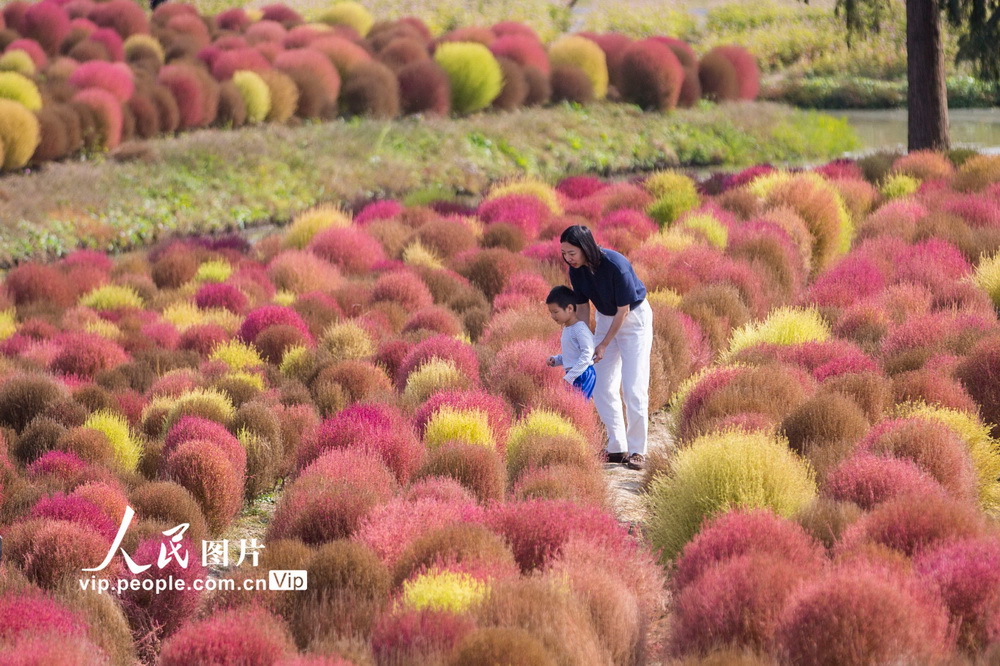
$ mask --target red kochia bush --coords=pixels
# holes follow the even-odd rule
[[[474,386],[479,386],[479,361],[474,349],[469,344],[444,335],[438,335],[426,339],[417,344],[404,358],[396,375],[396,385],[401,389],[405,387],[407,379],[411,373],[428,361],[435,358],[453,362],[458,370],[463,376],[468,377]]]
[[[685,72],[673,50],[663,44],[651,39],[631,43],[624,51],[621,59],[619,89],[624,99],[645,109],[666,111],[676,107],[684,80]]]
[[[231,284],[223,283],[208,283],[199,288],[194,297],[195,302],[198,307],[203,309],[218,308],[223,308],[239,315],[247,306],[248,300],[245,294]]]
[[[8,44],[3,52],[9,52],[15,50],[21,50],[27,53],[35,64],[36,70],[44,69],[47,64],[48,59],[43,48],[35,41],[31,39],[16,39]]]
[[[300,48],[282,52],[274,60],[274,67],[289,73],[301,69],[308,70],[319,78],[330,100],[336,100],[340,89],[341,77],[328,58],[318,51],[310,48]]]
[[[101,88],[111,93],[122,103],[127,102],[135,90],[131,70],[124,63],[109,63],[101,61],[89,61],[78,65],[70,76],[69,82],[81,89],[91,87]]]
[[[110,544],[109,540],[78,523],[60,520],[41,520],[23,524],[30,529],[30,536],[24,535],[28,542],[25,551],[18,553],[17,544],[20,539],[16,534],[17,523],[4,532],[14,544],[15,558],[20,560],[22,570],[29,579],[43,588],[54,588],[72,578],[80,578],[82,569],[99,565],[106,556]],[[117,575],[118,565],[113,561],[99,576],[108,577]]]
[[[477,215],[485,224],[507,223],[522,231],[529,242],[537,238],[540,230],[548,221],[551,217],[551,213],[546,204],[536,197],[528,195],[507,195],[483,201],[477,209]]]
[[[50,55],[56,55],[63,40],[70,31],[70,18],[62,8],[54,2],[41,2],[30,5],[24,12],[19,32],[25,37],[35,40]]]
[[[264,305],[253,310],[247,314],[237,333],[237,338],[243,342],[252,343],[263,330],[273,325],[289,325],[299,330],[307,339],[312,340],[309,329],[299,314],[292,309],[284,306],[272,305]]]
[[[391,497],[396,487],[394,476],[375,456],[358,456],[355,451],[333,450],[326,453],[314,461],[286,491],[279,502],[266,539],[297,538],[309,544],[318,544],[337,539],[350,537],[360,523],[373,508]]]
[[[99,372],[125,363],[129,358],[119,345],[112,341],[90,333],[75,332],[59,335],[60,348],[50,363],[50,369],[60,374],[91,378]]]
[[[183,130],[199,126],[205,122],[205,91],[193,66],[186,64],[171,64],[163,67],[158,74],[158,83],[167,87],[173,95],[177,103],[180,115],[180,126]]]
[[[13,299],[15,304],[19,306],[39,302],[49,304],[58,307],[66,307],[73,302],[72,291],[63,273],[52,266],[34,263],[25,263],[14,268],[8,273],[4,282],[4,286]]]
[[[708,570],[698,579],[680,592],[673,604],[672,647],[677,654],[705,654],[729,644],[764,652],[771,646],[785,602],[803,580],[817,574],[818,568],[805,568],[778,555],[750,554],[729,559]]]
[[[409,544],[421,536],[435,529],[463,522],[481,522],[484,510],[474,503],[471,498],[461,497],[457,499],[420,498],[396,499],[373,510],[359,526],[354,539],[370,547],[389,568],[393,568]],[[420,490],[430,482],[447,481],[462,489],[455,480],[432,477],[420,484],[416,484],[410,488]]]
[[[113,540],[118,529],[118,525],[97,506],[89,501],[79,497],[65,495],[60,493],[40,499],[32,508],[27,518],[34,519],[45,518],[55,520],[64,520],[88,528],[106,539],[109,543]]]
[[[994,628],[1000,620],[1000,542],[995,537],[981,539],[964,539],[926,552],[914,561],[914,570],[921,579],[927,582],[939,592],[957,628],[959,648],[975,654],[996,638]]]
[[[824,494],[835,500],[853,502],[867,511],[881,503],[902,495],[924,496],[937,494],[944,495],[946,491],[938,482],[910,460],[877,456],[864,452],[860,452],[840,463],[826,475],[823,490]]]
[[[878,663],[932,663],[950,653],[947,615],[940,603],[930,599],[911,581],[871,566],[855,565],[837,570],[804,586],[791,597],[782,615],[776,637],[778,651],[788,663],[857,666]]]
[[[542,567],[558,554],[563,544],[572,537],[582,538],[597,545],[603,545],[624,555],[632,553],[637,546],[625,529],[607,512],[599,508],[580,505],[573,502],[554,500],[532,500],[493,505],[486,516],[486,524],[503,536],[511,546],[516,560],[524,573]]]
[[[324,453],[333,449],[343,449],[362,455],[373,455],[380,459],[401,483],[406,483],[422,461],[424,453],[423,446],[409,425],[396,408],[380,404],[353,404],[342,410],[321,425],[314,440],[300,448],[298,465],[301,470]]]
[[[677,561],[672,581],[677,590],[682,590],[694,582],[707,571],[728,560],[745,555],[766,555],[781,558],[803,570],[816,570],[823,564],[825,557],[822,546],[799,525],[764,509],[747,511],[734,510],[716,517],[705,524],[694,539],[686,545]]]
[[[233,520],[242,506],[245,479],[234,466],[230,458],[212,440],[192,439],[180,444],[167,456],[164,467],[164,474],[190,491],[198,501],[213,533],[219,533]]]
[[[717,46],[701,58],[698,71],[700,84],[705,98],[721,102],[739,99],[742,91],[742,87],[738,72],[731,59],[721,52]]]
[[[739,85],[739,99],[751,100],[756,98],[759,91],[760,72],[755,59],[747,50],[739,46],[731,45],[716,47],[713,51],[719,53],[725,57],[733,64]]]
[[[101,28],[113,28],[123,40],[134,34],[142,34],[150,32],[149,22],[142,7],[129,0],[111,0],[95,4],[94,8],[89,12],[87,17]]]
[[[215,17],[216,26],[222,30],[241,31],[248,27],[252,23],[243,8],[231,8],[219,13]]]
[[[898,551],[908,556],[912,556],[926,549],[947,541],[960,538],[981,536],[985,530],[983,519],[975,506],[944,496],[927,495],[923,496],[900,496],[882,504],[853,524],[842,536],[836,548],[840,552],[849,553],[868,544],[879,544]]]
[[[124,57],[123,41],[116,31],[110,28],[100,28],[89,35],[88,40],[93,43],[101,45],[106,51],[112,61],[122,61]]]
[[[955,497],[971,501],[975,499],[977,492],[977,475],[969,454],[968,446],[952,429],[942,423],[917,417],[883,421],[873,428],[859,444],[859,449],[868,450],[880,455],[890,455],[910,460],[936,480]]]
[[[406,611],[384,615],[373,628],[371,638],[372,648],[378,663],[426,663],[431,657],[447,654],[467,635],[475,629],[475,622],[467,615],[458,615],[445,611],[425,609],[420,611]]]
[[[237,663],[249,666],[264,666],[276,663],[280,658],[296,653],[295,647],[283,622],[265,610],[252,607],[223,612],[204,620],[187,623],[163,645],[158,663],[164,666],[185,666],[196,663]]]
[[[0,597],[0,637],[5,643],[15,641],[20,637],[35,634],[51,634],[60,638],[86,635],[87,625],[77,613],[37,590],[28,589],[21,591],[12,589]]]
[[[386,301],[396,303],[411,311],[432,305],[434,301],[432,295],[424,282],[415,274],[409,271],[394,271],[383,275],[377,279],[370,293],[370,299],[372,303],[376,303]]]
[[[194,580],[206,578],[208,573],[201,563],[201,548],[194,546],[190,536],[186,535],[179,544],[171,541],[170,537],[159,535],[141,542],[132,555],[133,560],[139,565],[152,564],[150,568],[139,574],[133,574],[126,569],[124,577],[141,581],[152,579],[165,579],[171,576],[176,580],[185,582],[184,587],[180,586],[156,593],[152,590],[128,589],[121,595],[121,603],[135,635],[143,636],[150,632],[156,639],[161,640],[171,635],[196,613],[203,593],[195,587]],[[164,567],[157,567],[161,547],[170,553],[177,547],[180,557],[186,558],[186,566],[182,566],[177,556],[170,558]]]
[[[422,114],[443,116],[449,113],[451,105],[450,81],[445,71],[434,61],[429,58],[415,62],[409,63],[397,71],[401,109],[404,115],[421,113]]]
[[[346,274],[361,275],[370,272],[378,263],[387,260],[382,244],[362,229],[352,226],[341,228],[332,228],[324,230],[314,236],[308,247],[316,255],[334,264]]]
[[[84,104],[93,110],[99,121],[102,146],[108,150],[116,148],[122,140],[123,120],[123,112],[120,100],[104,89],[91,87],[79,92],[73,97],[73,101]]]
[[[437,477],[446,477],[455,479],[471,491],[481,503],[502,500],[505,492],[507,475],[503,457],[496,449],[491,449],[480,445],[461,442],[448,442],[439,446],[429,453],[425,462],[417,472],[418,478]]]
[[[499,37],[489,45],[490,50],[496,57],[507,57],[523,67],[532,66],[546,75],[550,74],[550,63],[548,55],[537,39],[521,34],[508,34]]]
[[[956,369],[956,376],[979,406],[980,414],[985,422],[993,424],[1000,424],[1000,337],[990,337],[978,344]],[[992,431],[993,436],[1000,436],[1000,425],[994,425]]]
[[[211,73],[217,80],[222,81],[231,79],[234,73],[241,70],[260,71],[271,69],[272,65],[260,52],[253,48],[246,47],[225,51],[215,58],[211,65]]]
[[[164,456],[168,456],[185,442],[192,440],[202,440],[211,442],[224,454],[238,474],[241,479],[246,473],[247,453],[243,446],[236,437],[220,424],[209,420],[194,416],[184,416],[171,427],[166,436],[163,446],[162,452]]]

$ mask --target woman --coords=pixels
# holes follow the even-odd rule
[[[569,265],[570,280],[578,301],[577,314],[582,321],[589,322],[590,302],[594,304],[596,315],[594,365],[597,380],[592,399],[608,433],[607,462],[625,462],[631,469],[643,469],[647,450],[650,356],[653,336],[651,308],[646,300],[646,289],[627,259],[615,250],[599,248],[587,226],[575,225],[567,228],[560,237],[563,260]],[[622,402],[618,391],[623,387],[627,415],[623,419]]]

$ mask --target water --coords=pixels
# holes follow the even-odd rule
[[[880,150],[905,150],[907,143],[907,113],[905,109],[890,110],[830,111],[831,115],[846,117],[856,131],[863,145],[858,154],[864,154]],[[956,109],[949,112],[952,146],[957,147],[967,147],[990,153],[1000,153],[1000,107],[990,109]]]

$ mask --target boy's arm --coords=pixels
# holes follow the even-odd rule
[[[580,349],[580,354],[576,363],[572,367],[567,369],[564,379],[569,383],[574,382],[593,362],[594,345],[593,336],[588,327],[584,326],[582,327],[574,326],[573,331],[573,342]]]

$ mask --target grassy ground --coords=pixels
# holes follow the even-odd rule
[[[134,160],[123,163],[101,155],[85,162],[52,163],[35,172],[7,176],[0,181],[0,264],[60,254],[81,245],[103,250],[136,247],[174,233],[203,233],[286,221],[295,212],[321,201],[352,202],[373,197],[411,195],[442,199],[456,194],[479,194],[495,180],[527,173],[551,180],[569,173],[607,173],[652,169],[675,165],[747,165],[760,162],[796,162],[825,160],[857,147],[856,137],[845,121],[768,103],[748,103],[683,110],[668,115],[643,113],[624,104],[536,109],[452,119],[353,120],[301,126],[197,132],[131,149]]]

